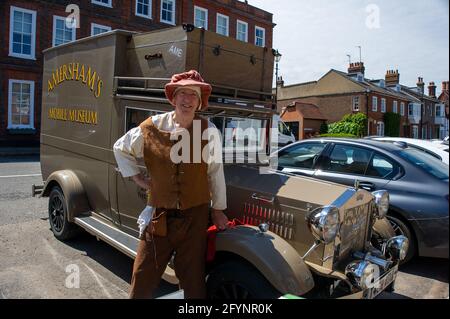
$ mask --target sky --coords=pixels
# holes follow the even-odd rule
[[[317,80],[331,69],[347,71],[350,54],[352,63],[360,60],[360,49],[356,46],[361,46],[361,56],[366,68],[366,77],[370,79],[384,78],[387,69],[399,70],[401,84],[414,87],[420,75],[427,84],[432,81],[436,82],[438,94],[441,90],[441,82],[449,80],[449,0],[248,0],[249,4],[260,8],[273,14],[273,21],[276,25],[274,29],[273,46],[283,55],[279,64],[279,75],[282,75],[286,85]]]

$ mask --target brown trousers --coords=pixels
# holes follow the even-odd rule
[[[147,228],[144,239],[141,240],[138,247],[137,256],[134,262],[132,278],[131,283],[130,298],[137,299],[147,299],[152,298],[154,291],[158,286],[162,276],[173,252],[175,252],[174,263],[176,275],[180,282],[180,289],[184,289],[184,296],[188,299],[199,299],[206,298],[205,271],[207,234],[209,210],[209,205],[205,204],[193,208],[181,211],[176,209],[166,210],[167,214],[167,236],[163,237],[153,236],[149,231],[149,226]]]

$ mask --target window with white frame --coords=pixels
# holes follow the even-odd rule
[[[381,112],[384,113],[386,112],[386,100],[387,99],[383,98],[381,100]]]
[[[360,97],[358,96],[352,98],[352,108],[354,112],[359,112],[360,108]]]
[[[265,29],[257,26],[255,28],[255,45],[262,47],[265,47]]]
[[[152,0],[136,0],[136,13],[135,11],[136,16],[142,17],[150,19],[152,18]]]
[[[378,122],[377,125],[377,135],[380,136],[384,136],[385,131],[384,126],[384,122]]]
[[[21,128],[34,128],[34,81],[29,81],[9,79],[8,98],[8,129]]]
[[[373,96],[372,99],[372,110],[373,112],[377,112],[378,106],[378,98],[375,96]]]
[[[91,3],[99,5],[108,7],[112,7],[112,0],[91,0]]]
[[[444,108],[442,104],[436,104],[436,117],[442,117],[446,116],[444,114]]]
[[[217,14],[216,27],[216,31],[217,33],[225,36],[229,36],[229,17],[225,15],[219,14]]]
[[[398,101],[393,101],[393,113],[398,113]]]
[[[204,28],[206,31],[208,28],[208,10],[197,6],[194,6],[194,23],[195,27],[200,28]]]
[[[400,104],[400,115],[403,116],[405,115],[405,104],[406,103],[402,102]]]
[[[11,6],[10,9],[10,22],[9,45],[9,55],[15,57],[29,59],[35,59],[36,26],[36,11],[29,10]]]
[[[248,23],[238,20],[237,23],[237,33],[236,38],[241,41],[246,42],[248,42]]]
[[[91,23],[91,34],[92,36],[95,35],[110,31],[111,31],[111,27],[98,24],[94,23]]]
[[[64,17],[54,16],[53,19],[53,46],[56,46],[70,42],[75,40],[76,36],[76,28],[69,28],[66,23],[66,18]]]
[[[413,116],[414,114],[414,104],[410,103],[408,106],[408,114],[409,116]]]
[[[161,0],[161,12],[160,21],[169,24],[175,25],[175,13],[176,7],[175,0]]]

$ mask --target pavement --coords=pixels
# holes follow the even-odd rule
[[[48,198],[31,198],[31,184],[42,184],[42,178],[40,174],[39,156],[21,156],[19,157],[0,157],[0,248],[0,299],[30,298],[47,299],[124,299],[128,296],[133,260],[107,244],[86,233],[71,241],[61,242],[54,237],[50,229],[47,210]],[[387,299],[449,299],[449,259],[414,258],[411,262],[400,268],[396,283],[395,293],[382,293],[378,298]],[[162,281],[154,297],[161,297],[177,291],[178,287]]]

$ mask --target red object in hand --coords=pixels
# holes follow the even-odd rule
[[[216,250],[216,236],[217,234],[220,230],[214,225],[207,230],[207,250],[206,261],[211,263],[214,259]],[[228,222],[228,228],[232,228],[236,226],[243,225],[245,224],[243,223],[237,219],[233,219],[233,220]]]

